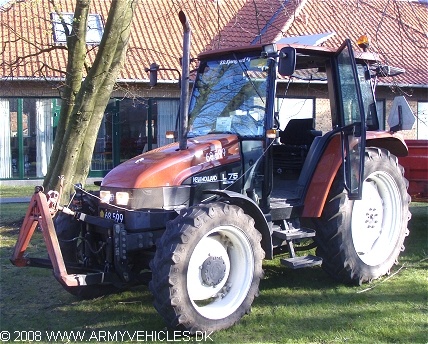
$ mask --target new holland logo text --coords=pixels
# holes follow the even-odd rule
[[[216,182],[218,179],[217,175],[214,175],[210,176],[205,176],[193,177],[193,182],[194,184],[205,183],[212,182]]]

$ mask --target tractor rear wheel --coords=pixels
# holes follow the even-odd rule
[[[154,305],[170,327],[184,330],[194,333],[198,331],[214,331],[230,327],[250,311],[251,305],[258,292],[259,283],[262,276],[262,262],[264,254],[260,244],[261,236],[254,226],[254,220],[239,207],[223,203],[212,203],[187,209],[182,214],[169,224],[159,243],[154,258],[151,263],[152,277],[149,287],[154,296]]]
[[[348,284],[360,284],[380,277],[389,273],[391,268],[397,261],[400,252],[404,250],[404,239],[409,234],[407,223],[411,216],[409,209],[410,197],[407,193],[408,183],[403,174],[404,170],[398,163],[398,159],[384,149],[366,148],[362,196],[362,200],[349,200],[347,192],[344,187],[343,174],[339,171],[330,192],[321,218],[316,220],[317,233],[316,240],[318,245],[317,255],[323,258],[323,269],[334,278]]]

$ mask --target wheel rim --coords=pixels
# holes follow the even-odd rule
[[[403,213],[401,195],[398,187],[392,176],[384,172],[376,172],[369,175],[363,183],[362,199],[354,201],[351,226],[352,230],[352,238],[355,249],[360,259],[366,264],[371,266],[375,266],[380,264],[387,260],[396,247],[401,230],[402,211]]]
[[[244,232],[233,226],[221,226],[210,231],[200,240],[193,251],[189,261],[187,275],[187,286],[189,298],[197,311],[203,316],[210,319],[222,319],[233,313],[242,303],[247,295],[252,283],[254,271],[254,257],[251,244]]]

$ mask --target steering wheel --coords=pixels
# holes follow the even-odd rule
[[[242,119],[235,122],[235,120],[232,121],[232,128],[234,128],[234,131],[242,134],[247,133],[245,134],[251,136],[253,135],[257,135],[258,131],[257,127],[258,128],[264,120],[257,120],[250,114],[251,110],[256,109],[260,109],[264,115],[265,109],[263,106],[257,105],[253,105],[244,110],[246,114],[242,116],[236,116],[238,117],[242,117]]]
[[[260,105],[252,105],[248,107],[247,111],[248,115],[249,113],[252,109],[259,109],[263,111],[261,112],[265,112],[265,107]]]
[[[260,105],[252,105],[248,107],[247,112],[247,117],[250,117],[256,124],[260,123],[261,120],[256,120],[250,113],[251,111],[256,109],[261,110],[262,114],[263,112],[263,117],[265,113],[265,107]],[[260,113],[260,111],[256,111],[254,112]]]

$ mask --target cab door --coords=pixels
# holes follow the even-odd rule
[[[364,172],[364,162],[366,131],[364,106],[358,72],[350,40],[348,38],[339,50],[336,56],[337,91],[338,97],[339,125],[341,129],[342,143],[342,151],[344,162],[345,185],[348,191],[349,199],[361,199],[362,189],[362,183]]]

